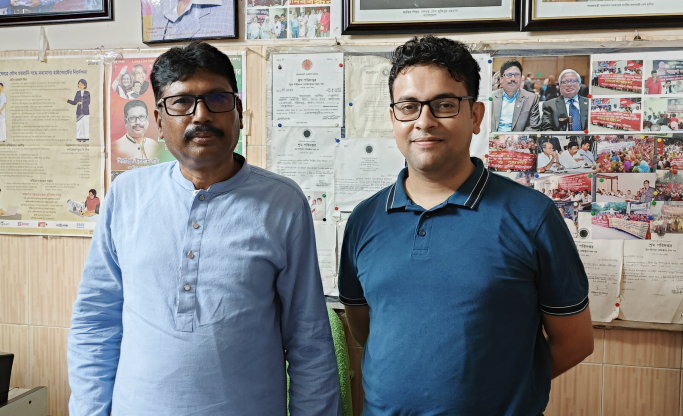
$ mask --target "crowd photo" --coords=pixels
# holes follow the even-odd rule
[[[647,98],[643,106],[643,130],[655,132],[672,132],[680,130],[679,119],[679,115],[683,114],[683,99],[655,98]]]
[[[654,137],[648,136],[624,135],[606,135],[599,138],[597,145],[597,171],[608,173],[647,173],[654,172]]]
[[[489,141],[488,168],[497,171],[505,171],[509,170],[516,171],[534,171],[536,164],[536,140],[534,136],[524,135],[492,135]]]
[[[620,60],[618,61],[594,61],[591,85],[591,95],[616,95],[630,92],[641,93],[643,82],[642,76],[643,72],[643,60]]]
[[[606,203],[595,203],[592,205],[591,218],[591,238],[596,239],[650,239],[650,210],[648,204],[637,204],[625,202],[608,202]]]
[[[658,203],[657,205],[653,210],[653,219],[651,222],[651,230],[652,234],[662,235],[667,234],[674,233],[683,235],[683,202],[665,202],[663,203]],[[660,210],[655,215],[654,209]]]
[[[679,168],[683,168],[683,135],[679,134],[675,134],[671,137],[658,138],[657,145],[657,170],[675,170]]]
[[[672,170],[663,170],[656,173],[656,190],[655,201],[683,201],[683,173],[679,172],[674,173]]]

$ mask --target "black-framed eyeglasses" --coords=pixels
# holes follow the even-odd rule
[[[203,101],[209,112],[216,113],[223,113],[232,111],[235,108],[238,94],[234,92],[215,92],[201,95],[178,95],[161,98],[157,103],[158,106],[163,105],[168,115],[173,116],[184,116],[194,114],[199,98]]]
[[[403,101],[389,104],[393,111],[396,120],[405,122],[419,119],[423,106],[428,105],[434,117],[439,118],[450,118],[459,115],[460,105],[462,100],[473,100],[473,96],[465,96],[461,97],[447,97],[424,101]]]

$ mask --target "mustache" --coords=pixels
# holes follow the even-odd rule
[[[219,138],[223,138],[225,135],[224,131],[216,127],[209,125],[203,126],[195,126],[189,129],[184,133],[183,137],[186,142],[191,141],[193,137],[199,133],[212,133]]]

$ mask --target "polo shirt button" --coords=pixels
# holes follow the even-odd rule
[[[189,284],[185,284],[184,286],[184,290],[187,291],[189,291],[191,288]]]
[[[426,235],[426,231],[422,229],[418,231],[418,235],[424,237]]]
[[[199,198],[200,201],[203,201],[205,199],[204,195],[200,195]]]

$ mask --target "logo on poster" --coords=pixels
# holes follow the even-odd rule
[[[6,221],[0,221],[0,227],[3,227],[10,226],[10,222]]]
[[[302,64],[302,68],[305,70],[309,70],[311,69],[313,65],[311,61],[307,59],[308,60],[304,60]]]
[[[39,222],[38,225],[38,227],[46,227],[47,225],[47,223],[45,222]]]
[[[54,226],[61,228],[68,228],[68,224],[64,223],[58,223]]]
[[[19,221],[18,223],[17,221],[17,226],[21,227],[22,226],[29,226],[29,223],[25,222],[23,222]]]
[[[76,223],[76,227],[79,229],[84,229],[84,225],[86,224],[82,223],[78,222],[80,223]]]

